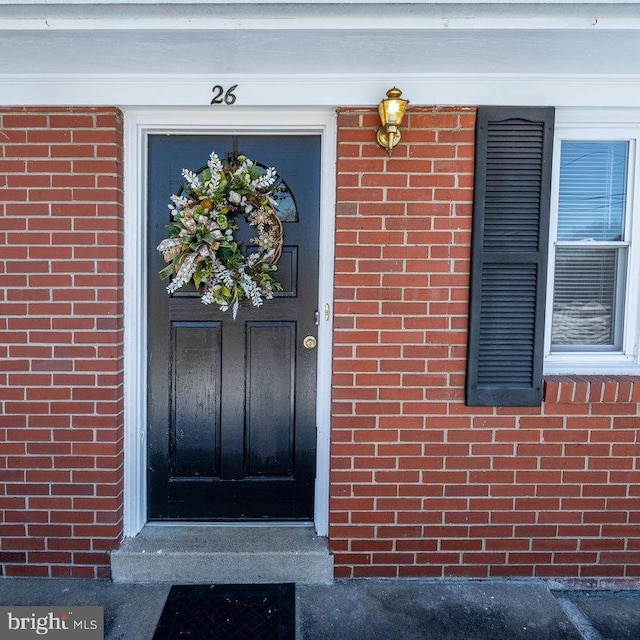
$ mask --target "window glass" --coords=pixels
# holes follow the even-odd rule
[[[563,141],[561,148],[558,206],[557,240],[555,244],[555,263],[551,339],[551,351],[619,351],[622,347],[622,332],[628,244],[624,242],[625,238],[629,141]]]
[[[274,189],[273,197],[277,205],[276,210],[276,214],[282,222],[298,222],[298,211],[293,194],[284,180],[281,177],[276,184],[276,189]]]
[[[557,346],[561,345],[586,346],[602,346],[619,347],[616,332],[617,306],[620,267],[619,263],[623,256],[624,249],[607,248],[582,249],[578,248],[557,248],[556,259],[552,329],[552,344]]]
[[[626,185],[628,150],[628,141],[564,141],[562,145],[561,158],[559,200],[558,241],[580,240],[611,241],[623,240],[624,232],[624,221],[626,198]]]

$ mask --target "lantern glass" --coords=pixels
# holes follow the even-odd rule
[[[408,100],[400,98],[402,92],[398,89],[394,87],[387,92],[387,98],[381,101],[379,105],[379,113],[382,125],[386,126],[390,125],[395,126],[399,126],[402,121]]]
[[[386,98],[381,101],[378,106],[378,110],[382,126],[378,130],[376,135],[377,143],[391,155],[394,147],[398,144],[401,138],[400,126],[405,112],[406,107],[409,101],[401,98],[402,92],[396,86],[386,92]]]

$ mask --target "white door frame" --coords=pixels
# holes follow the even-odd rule
[[[321,136],[321,180],[319,292],[317,403],[317,463],[315,489],[314,525],[319,536],[328,535],[330,418],[331,412],[332,328],[336,143],[336,109],[296,108],[125,108],[124,159],[124,365],[125,392],[124,530],[125,537],[135,536],[147,522],[146,450],[147,434],[146,405],[147,388],[146,361],[147,348],[146,315],[147,214],[146,210],[147,142],[148,136],[155,133],[214,134],[315,134]]]

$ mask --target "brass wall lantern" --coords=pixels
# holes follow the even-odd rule
[[[399,142],[401,138],[400,126],[409,100],[401,98],[402,91],[395,87],[387,91],[386,96],[378,105],[378,109],[382,125],[377,131],[377,143],[391,155],[394,148]]]

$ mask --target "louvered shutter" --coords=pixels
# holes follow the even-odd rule
[[[477,114],[470,313],[466,390],[466,403],[473,406],[532,406],[541,404],[545,302],[554,109],[533,107],[480,107]]]

